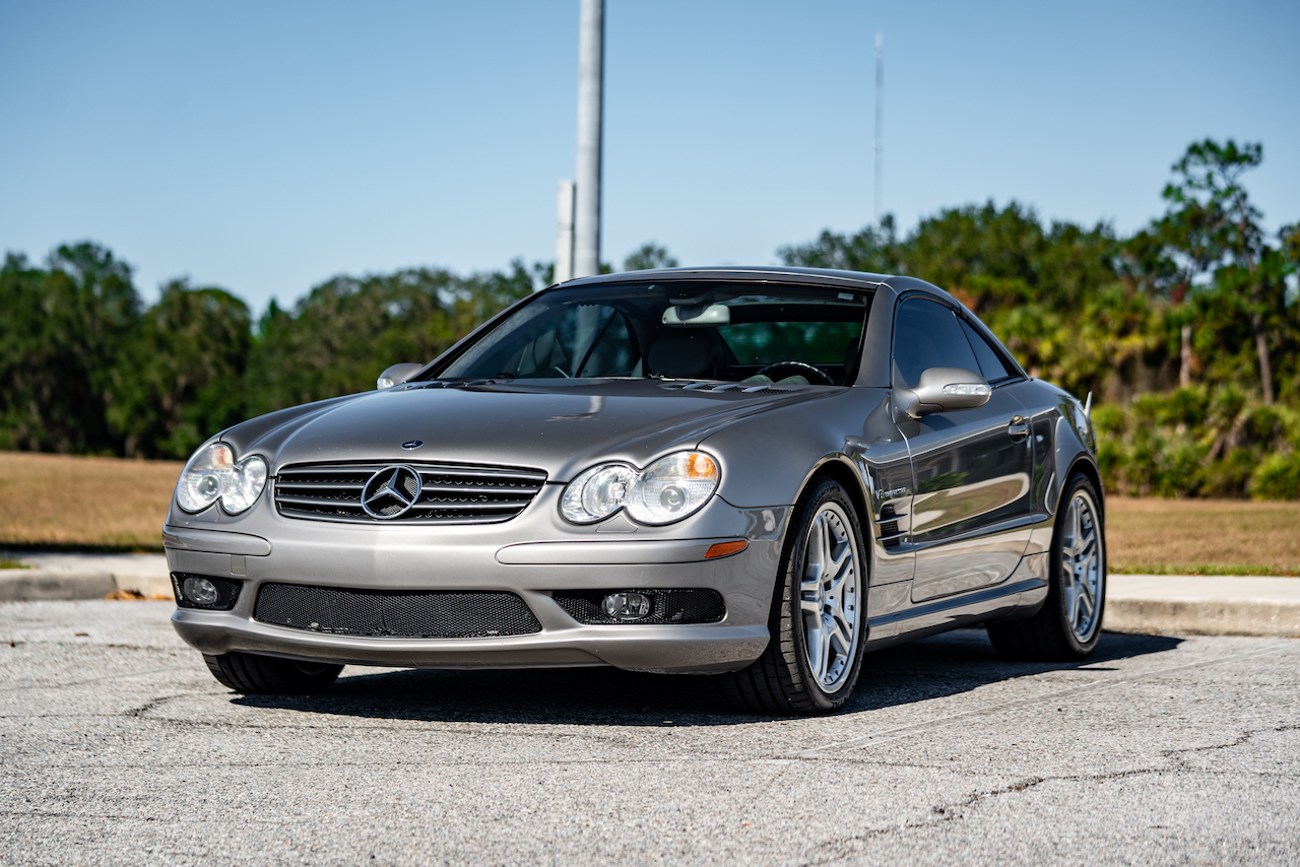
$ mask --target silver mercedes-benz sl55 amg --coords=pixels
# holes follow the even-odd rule
[[[568,281],[517,302],[428,364],[397,364],[382,373],[378,389],[281,410],[225,429],[200,447],[182,471],[163,533],[177,604],[173,624],[222,684],[240,693],[310,692],[330,687],[344,664],[443,668],[609,666],[640,671],[717,673],[742,704],[766,713],[818,713],[838,709],[854,692],[866,652],[943,630],[983,623],[996,650],[1015,658],[1073,660],[1091,653],[1099,640],[1105,589],[1104,503],[1088,409],[1068,393],[1029,376],[990,331],[949,294],[915,278],[792,268],[712,268],[633,272]]]

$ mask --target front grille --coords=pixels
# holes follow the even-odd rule
[[[383,591],[270,583],[262,586],[257,597],[254,618],[260,622],[326,634],[372,637],[435,638],[473,638],[529,634],[541,631],[540,623],[520,597],[509,592]]]
[[[400,464],[302,464],[282,468],[275,480],[275,501],[278,511],[286,517],[348,522],[386,522],[425,524],[479,524],[509,521],[529,505],[546,481],[546,472],[527,468],[473,465],[408,463]],[[384,517],[371,516],[362,506],[362,492],[375,474],[397,467],[408,467],[420,475],[421,491],[408,510],[391,518],[392,503],[384,500],[376,510]]]
[[[613,618],[603,610],[602,601],[608,593],[620,591],[557,591],[552,595],[557,604],[579,623],[591,625],[618,624],[622,625],[695,624],[720,622],[727,613],[722,596],[716,591],[708,589],[637,589],[633,591],[650,596],[652,607],[648,615],[632,622]]]

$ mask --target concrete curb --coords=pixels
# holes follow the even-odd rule
[[[1109,575],[1104,629],[1119,632],[1198,635],[1232,635],[1300,638],[1300,578],[1187,576],[1139,576]],[[168,574],[127,555],[119,561],[107,556],[94,561],[96,568],[71,567],[0,570],[0,602],[101,599],[118,592],[170,599],[172,591]],[[121,571],[101,567],[121,564]]]
[[[1151,633],[1288,637],[1300,637],[1300,578],[1237,576],[1169,576],[1114,575],[1107,577],[1109,582],[1103,627],[1113,631]]]
[[[0,602],[101,599],[117,592],[142,595],[146,597],[173,595],[168,575],[134,575],[95,570],[39,569],[0,569]]]
[[[1259,636],[1300,638],[1300,606],[1274,602],[1228,601],[1146,600],[1108,600],[1102,628],[1110,631],[1148,634],[1153,633],[1182,635]]]

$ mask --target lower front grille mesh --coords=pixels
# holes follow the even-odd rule
[[[520,597],[509,592],[385,591],[270,583],[260,587],[255,608],[255,619],[265,623],[327,634],[373,637],[437,638],[471,638],[529,634],[541,631],[540,623]]]

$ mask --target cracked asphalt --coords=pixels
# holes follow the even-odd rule
[[[747,717],[728,710],[708,677],[660,677],[607,671],[443,672],[347,668],[334,691],[324,696],[240,698],[222,689],[171,630],[169,603],[92,601],[0,604],[0,862],[25,864],[250,863],[754,863],[1077,864],[1300,863],[1300,640],[1106,634],[1098,656],[1081,666],[1001,663],[979,631],[964,631],[872,655],[862,692],[846,712],[823,719]]]

